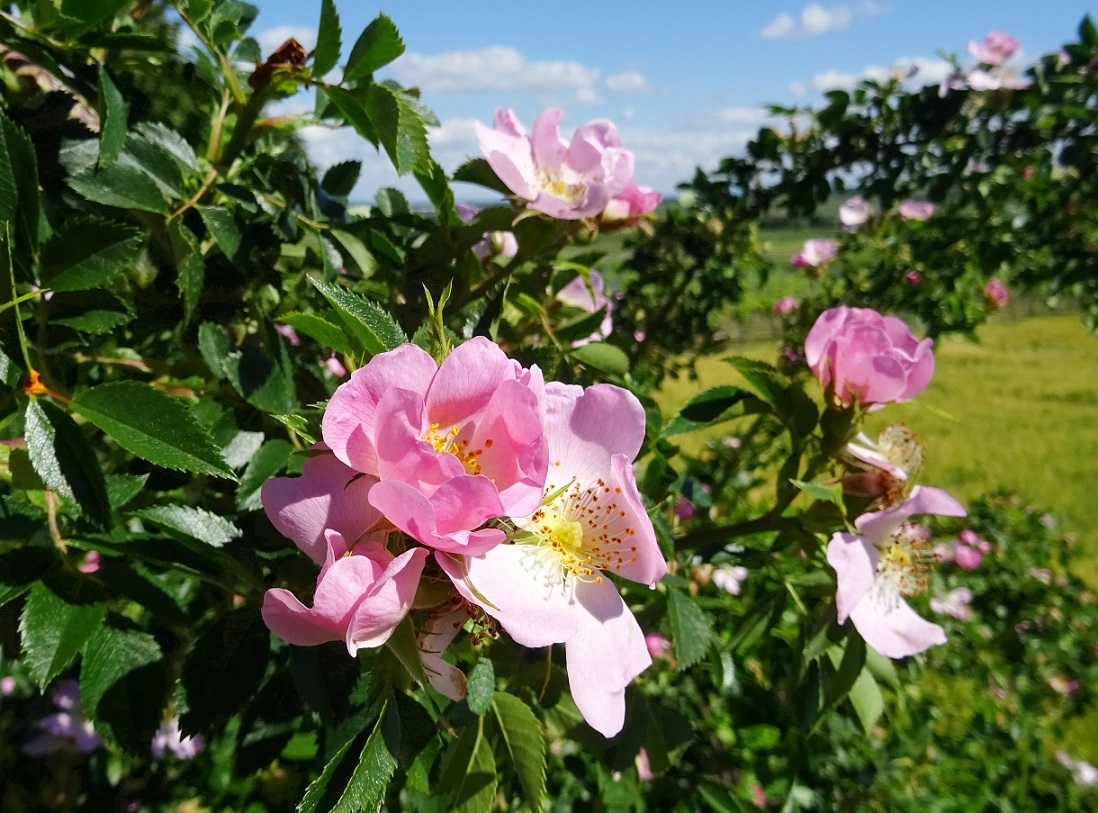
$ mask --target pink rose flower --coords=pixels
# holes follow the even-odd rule
[[[334,351],[333,351],[325,362],[325,365],[336,378],[344,378],[347,374],[347,370]]]
[[[839,218],[843,226],[851,230],[855,230],[866,223],[871,215],[871,209],[869,203],[860,196],[853,196],[841,205],[839,209]]]
[[[905,284],[911,287],[917,287],[921,282],[921,276],[918,271],[913,270],[905,273],[904,280]]]
[[[275,331],[284,337],[293,346],[300,346],[301,341],[295,330],[291,325],[279,323],[274,324]]]
[[[1009,303],[1009,292],[1005,285],[997,278],[992,278],[986,284],[983,292],[985,300],[990,308],[997,310],[1003,308]]]
[[[916,340],[902,321],[894,317],[885,317],[873,310],[842,306],[822,312],[804,341],[806,360],[830,400],[846,408],[856,401],[859,405],[872,408],[890,402],[902,402],[915,397],[929,384],[934,368],[931,339]]]
[[[655,659],[663,657],[670,649],[671,645],[669,640],[661,634],[653,632],[649,633],[645,636],[645,645],[651,657]]]
[[[838,584],[836,599],[838,620],[841,625],[849,618],[866,643],[888,658],[898,658],[922,652],[931,646],[945,643],[946,637],[941,627],[919,617],[903,599],[926,590],[926,568],[933,558],[924,530],[907,521],[912,515],[923,514],[965,516],[965,510],[957,501],[939,489],[916,486],[908,499],[891,508],[862,515],[854,522],[859,534],[835,533],[827,547],[827,559],[836,572]]]
[[[14,676],[9,675],[0,679],[0,697],[4,697],[12,695],[16,691],[17,685],[16,680]]]
[[[635,758],[635,763],[638,773],[638,779],[641,781],[649,781],[654,778],[649,759],[646,749],[642,747]]]
[[[500,543],[506,534],[498,528],[480,528],[487,520],[503,516],[526,516],[539,506],[549,461],[543,427],[544,382],[539,368],[523,369],[486,338],[477,337],[455,348],[439,367],[429,354],[412,343],[375,356],[339,387],[330,399],[322,423],[323,440],[345,466],[380,479],[369,491],[369,503],[399,529],[432,548],[459,553],[480,553]]]
[[[79,573],[90,574],[96,573],[99,569],[101,564],[101,554],[97,551],[89,551],[78,566]]]
[[[972,57],[985,64],[995,66],[1001,65],[1017,52],[1020,46],[1019,41],[1010,35],[998,30],[989,33],[981,43],[970,41],[967,47],[968,52]]]
[[[692,519],[695,514],[694,506],[684,497],[680,496],[674,507],[673,511],[678,520],[685,521]]]
[[[515,195],[530,202],[532,208],[559,219],[580,219],[599,215],[614,198],[626,192],[633,179],[634,156],[622,147],[620,138],[613,124],[604,120],[593,121],[578,127],[570,142],[563,141],[559,131],[560,109],[546,109],[535,119],[532,136],[528,134],[512,112],[503,108],[497,108],[493,130],[476,123],[476,131],[481,151],[498,177]]]
[[[799,301],[796,297],[790,296],[783,296],[772,305],[772,310],[776,315],[783,316],[790,314],[799,308]]]
[[[436,557],[463,597],[496,619],[518,644],[534,648],[564,642],[571,693],[586,721],[607,738],[621,731],[625,712],[625,687],[652,662],[643,632],[604,570],[650,586],[664,575],[667,567],[636,485],[632,464],[645,436],[645,414],[640,402],[630,392],[605,383],[585,388],[555,383],[546,385],[546,426],[551,464],[543,504],[527,518],[515,516],[515,524],[527,534],[521,543],[500,545],[480,555],[454,556],[436,552]]]
[[[979,567],[982,561],[983,554],[976,548],[965,545],[954,545],[954,562],[963,569],[968,570],[973,570]]]
[[[909,199],[904,201],[899,205],[898,210],[899,214],[904,218],[909,220],[924,221],[930,218],[934,214],[936,206],[928,202],[923,202]]]
[[[654,212],[662,201],[662,194],[646,186],[640,186],[631,181],[628,187],[609,202],[603,211],[601,217],[603,225],[633,225],[646,215]]]
[[[804,242],[801,252],[792,256],[791,263],[796,267],[819,267],[834,259],[838,252],[839,244],[834,240],[826,238],[811,239]]]
[[[613,325],[612,319],[613,301],[604,294],[604,279],[598,271],[593,269],[589,271],[590,288],[583,275],[579,275],[568,283],[557,293],[556,298],[563,303],[581,309],[589,314],[604,309],[605,315],[598,329],[588,337],[574,341],[572,347],[578,347],[594,341],[601,341],[610,335]]]

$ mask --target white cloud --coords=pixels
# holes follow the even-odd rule
[[[259,44],[261,53],[265,59],[291,38],[295,39],[308,51],[312,51],[316,47],[317,29],[308,27],[287,25],[269,29],[254,35]]]
[[[837,89],[850,89],[864,79],[870,79],[880,82],[888,81],[892,76],[902,80],[907,87],[919,87],[925,85],[936,85],[952,72],[952,66],[944,60],[924,57],[901,57],[888,68],[870,65],[865,68],[859,73],[855,73],[832,70],[814,75],[810,81],[811,86],[818,91]],[[792,83],[803,87],[801,83]]]
[[[858,4],[845,4],[826,8],[813,2],[803,8],[798,19],[787,12],[782,12],[761,30],[761,37],[768,39],[794,39],[821,35],[828,32],[847,28],[851,23],[855,15],[876,15],[885,8],[872,0],[865,0]]]
[[[577,103],[585,105],[595,105],[601,103],[601,97],[595,89],[590,87],[582,87],[576,90],[575,98]]]
[[[606,79],[606,84],[609,89],[615,93],[638,92],[643,92],[648,90],[648,85],[645,76],[638,71],[627,71],[611,76]]]
[[[630,106],[622,108],[621,115],[624,120],[631,120],[635,118],[636,112],[634,108]]]
[[[556,61],[546,62],[530,62],[515,48],[504,46],[493,46],[471,51],[458,51],[428,56],[412,53],[406,54],[392,64],[391,69],[396,79],[403,85],[416,86],[427,92],[529,90],[535,91],[594,88],[600,76],[600,71],[575,62]]]

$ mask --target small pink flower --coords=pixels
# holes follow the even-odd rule
[[[996,310],[1004,308],[1009,303],[1009,292],[1005,285],[997,278],[992,278],[986,284],[983,292],[985,300],[990,308]]]
[[[796,297],[790,296],[783,296],[772,305],[772,310],[776,315],[783,316],[790,314],[799,308],[799,301]]]
[[[924,221],[930,218],[934,214],[936,206],[928,202],[923,202],[909,199],[904,201],[899,205],[898,210],[899,214],[904,218],[909,220]]]
[[[929,605],[931,610],[938,613],[946,614],[958,619],[966,619],[971,616],[972,611],[970,606],[973,596],[968,588],[962,587],[953,590],[940,597],[931,599]]]
[[[860,196],[853,196],[841,205],[839,209],[839,218],[843,226],[850,230],[855,230],[866,223],[869,219],[872,213],[869,203]]]
[[[792,256],[791,263],[796,267],[808,267],[817,268],[831,261],[837,254],[840,245],[834,240],[827,238],[805,240],[802,251]]]
[[[509,258],[515,256],[518,252],[518,244],[514,233],[509,231],[500,232],[484,232],[481,240],[472,246],[473,253],[480,259],[492,257],[500,257]],[[466,223],[471,222],[476,215],[478,210],[474,207],[463,203],[456,203],[455,208],[462,221]]]
[[[613,301],[604,294],[604,279],[598,271],[592,269],[588,273],[590,287],[582,274],[573,279],[557,293],[556,298],[563,303],[580,309],[588,313],[594,313],[599,310],[604,310],[605,315],[598,329],[588,337],[573,342],[572,347],[578,347],[594,341],[601,341],[610,335],[613,325],[612,317]]]
[[[956,545],[954,553],[954,560],[957,565],[963,569],[968,570],[973,570],[979,567],[982,561],[983,555],[978,549],[964,545]]]
[[[322,421],[323,438],[338,459],[352,470],[379,478],[369,492],[369,504],[403,532],[433,548],[459,553],[480,553],[502,542],[505,535],[501,529],[480,527],[491,518],[527,515],[539,506],[549,462],[543,426],[544,384],[539,368],[526,369],[508,358],[497,345],[480,336],[456,347],[439,367],[428,353],[412,343],[375,356],[339,387],[330,399]]]
[[[959,538],[962,543],[970,546],[974,546],[978,543],[979,539],[978,535],[970,529],[963,529],[959,534]]]
[[[645,635],[645,643],[648,651],[652,658],[661,658],[668,652],[671,646],[670,641],[665,637],[658,633],[652,632]]]
[[[713,570],[711,580],[714,585],[734,596],[740,595],[742,584],[749,575],[748,569],[742,566],[722,565]]]
[[[1010,35],[998,30],[989,33],[981,43],[970,41],[967,48],[968,52],[972,57],[985,64],[995,66],[1001,65],[1017,52],[1020,46],[1019,41]]]
[[[941,627],[919,617],[903,599],[921,592],[926,588],[925,570],[932,558],[925,532],[907,520],[916,514],[965,516],[965,509],[947,493],[938,489],[916,486],[908,499],[890,508],[862,515],[854,522],[859,535],[835,532],[827,548],[827,560],[835,570],[838,583],[836,601],[839,624],[849,618],[866,643],[888,658],[900,658],[921,652],[931,646],[945,643],[946,637]]]
[[[275,331],[287,339],[292,346],[300,346],[301,342],[299,337],[294,328],[288,324],[276,323],[274,326]]]
[[[560,219],[582,219],[600,214],[614,198],[626,192],[633,180],[634,156],[622,147],[620,138],[613,124],[604,120],[591,121],[577,129],[570,143],[561,138],[558,126],[563,111],[554,108],[543,111],[534,122],[533,133],[529,136],[512,111],[502,108],[497,108],[493,130],[476,123],[476,131],[481,150],[498,177],[517,196],[530,202],[530,207]]]
[[[934,368],[931,339],[916,340],[903,322],[894,317],[885,317],[873,310],[841,306],[822,313],[807,335],[805,342],[806,361],[830,399],[845,407],[857,401],[859,405],[872,408],[890,402],[902,402],[915,397],[929,384]]]
[[[325,363],[330,372],[337,378],[342,378],[347,375],[347,371],[335,352],[333,351]]]
[[[932,552],[937,561],[942,562],[952,562],[955,556],[953,544],[945,543],[938,543],[932,548]]]
[[[101,563],[101,554],[97,551],[89,551],[85,556],[83,560],[78,567],[79,572],[86,574],[93,574],[99,570]]]
[[[85,717],[81,701],[79,681],[66,678],[58,683],[51,696],[52,702],[58,710],[42,719],[36,725],[36,736],[21,746],[22,752],[29,756],[36,757],[54,753],[71,744],[80,754],[90,754],[101,746],[102,742],[91,721]]]
[[[638,779],[641,781],[649,781],[654,778],[649,759],[646,750],[642,747],[639,751],[635,759],[635,763],[638,771]]]
[[[611,200],[603,211],[601,217],[603,225],[633,225],[646,215],[654,212],[662,201],[662,194],[646,186],[639,186],[634,182],[630,182],[629,186]]]
[[[752,802],[755,807],[759,809],[766,809],[768,802],[764,787],[760,783],[755,783],[752,792]]]
[[[9,675],[0,679],[0,697],[12,695],[16,691],[17,686],[15,677]]]
[[[204,749],[204,739],[199,735],[183,736],[180,730],[178,716],[163,722],[153,737],[150,748],[153,759],[161,761],[169,750],[176,758],[183,760],[191,760]]]
[[[921,282],[921,276],[918,271],[913,270],[905,273],[904,280],[905,284],[911,287],[917,287]]]
[[[695,514],[694,506],[684,497],[680,496],[674,508],[674,514],[679,520],[686,521],[692,519]]]

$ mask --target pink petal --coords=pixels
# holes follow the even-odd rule
[[[345,638],[349,654],[354,656],[360,648],[374,648],[386,642],[396,627],[403,619],[412,605],[428,551],[420,546],[409,550],[392,560],[364,595],[347,628]]]
[[[475,530],[489,518],[500,516],[501,509],[495,488],[486,477],[461,476],[446,482],[429,499],[414,487],[400,481],[388,480],[378,483],[370,494],[371,504],[380,511],[398,528],[429,547],[459,553],[480,553],[499,544],[505,536],[503,531],[490,528]]]
[[[383,481],[399,480],[410,485],[429,496],[442,483],[452,477],[465,474],[465,468],[452,454],[439,454],[424,437],[428,432],[422,395],[408,390],[392,389],[382,397],[376,408],[375,419],[375,435],[377,470]]]
[[[281,588],[273,588],[266,592],[261,610],[261,614],[265,624],[279,638],[289,643],[299,646],[312,646],[331,641],[341,639],[343,631],[335,628],[319,617],[306,607],[288,590]]]
[[[607,475],[609,456],[621,453],[632,462],[639,451],[645,436],[645,416],[643,408],[635,396],[622,388],[606,384],[598,384],[587,388],[550,382],[546,387],[546,431],[549,441],[550,469],[549,480],[555,480],[558,487],[574,475],[585,485]],[[566,470],[558,472],[555,461],[567,462]]]
[[[307,456],[301,477],[280,477],[267,480],[260,491],[265,512],[274,526],[319,564],[323,564],[326,551],[324,532],[327,528],[337,530],[352,543],[380,519],[380,514],[367,503],[368,490],[378,481],[375,477],[359,474],[346,466],[331,453],[323,443],[317,443],[309,451],[325,453]]]
[[[443,659],[441,655],[454,639],[462,630],[464,623],[470,617],[463,604],[452,612],[433,616],[426,623],[418,638],[418,645],[420,656],[429,684],[442,695],[454,701],[461,701],[466,695],[467,678],[461,670]]]
[[[941,627],[922,618],[902,599],[892,606],[875,603],[868,595],[854,607],[850,617],[856,628],[868,645],[884,656],[891,658],[900,658],[919,653],[932,646],[946,643],[946,635]]]
[[[565,643],[570,690],[577,705],[588,724],[607,737],[615,736],[623,727],[625,712],[625,687],[652,663],[644,635],[632,614],[625,605],[614,584],[607,579],[600,582],[576,582],[575,597],[578,605],[578,632]]]
[[[870,543],[877,544],[889,538],[902,523],[912,516],[920,514],[932,514],[946,516],[965,516],[967,512],[961,504],[943,490],[930,487],[916,486],[908,499],[890,508],[881,511],[864,514],[855,521],[856,528]]]
[[[575,131],[568,149],[568,165],[578,173],[592,173],[603,168],[603,158],[607,151],[621,151],[621,140],[613,124],[606,120],[595,120],[582,125]],[[625,188],[614,193],[617,194]]]
[[[612,517],[604,524],[605,533],[613,538],[621,538],[624,543],[620,549],[621,564],[613,568],[614,572],[623,577],[642,584],[653,585],[667,573],[667,563],[657,541],[651,521],[643,505],[636,484],[631,458],[623,455],[613,455],[611,459],[611,470],[607,488],[611,489],[619,508],[618,516]]]
[[[434,360],[423,350],[414,344],[404,344],[394,350],[377,355],[364,366],[354,372],[349,380],[338,387],[329,402],[322,421],[322,430],[324,441],[341,461],[357,471],[376,474],[377,468],[374,444],[375,432],[374,420],[376,407],[385,393],[394,388],[403,389],[422,394],[426,392],[437,370]]]
[[[867,594],[874,580],[876,561],[875,548],[861,537],[846,533],[835,533],[827,547],[827,562],[836,570],[837,582],[836,607],[838,624],[843,624],[857,605]]]
[[[461,557],[435,553],[438,563],[451,579],[460,594],[469,602],[484,609],[486,613],[496,619],[518,644],[533,648],[563,642],[575,635],[578,628],[576,613],[565,585],[559,559],[551,550],[531,545],[500,545],[481,555]]]
[[[496,344],[483,337],[475,337],[454,349],[443,363],[430,387],[426,400],[428,421],[439,424],[443,431],[454,425],[462,426],[469,418],[483,410],[502,381],[514,377],[514,365]]]
[[[530,184],[536,176],[528,138],[516,137],[486,128],[477,122],[475,126],[478,143],[483,154],[490,166],[502,183],[516,195],[522,198],[529,199],[535,196]]]
[[[496,109],[494,120],[494,127],[496,131],[509,135],[516,138],[526,138],[527,134],[521,123],[511,109],[500,107]]]
[[[540,167],[553,171],[559,170],[568,154],[568,146],[560,136],[559,127],[559,121],[562,115],[562,110],[555,108],[549,108],[542,112],[535,120],[530,141],[535,164]]]

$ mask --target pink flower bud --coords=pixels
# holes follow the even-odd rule
[[[994,310],[1001,309],[1007,305],[1009,301],[1009,292],[1005,285],[997,278],[992,278],[986,283],[983,294],[989,307]]]
[[[904,218],[909,220],[924,221],[930,218],[935,213],[935,206],[930,203],[909,199],[904,201],[899,205],[898,210],[899,214]]]
[[[799,300],[792,296],[784,296],[775,302],[772,307],[772,311],[777,315],[782,316],[788,315],[798,309],[799,305]]]
[[[904,277],[904,282],[911,287],[915,287],[919,285],[921,281],[921,276],[918,271],[913,270],[906,273]]]
[[[655,632],[645,635],[645,643],[649,653],[652,658],[659,658],[664,657],[669,650],[671,645],[669,640],[660,634]]]
[[[959,545],[955,547],[955,561],[958,566],[967,570],[974,570],[980,565],[983,555],[977,549],[967,546]]]

